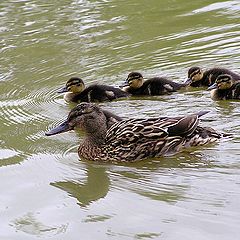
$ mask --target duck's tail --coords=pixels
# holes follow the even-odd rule
[[[197,127],[192,136],[187,139],[186,138],[186,143],[185,145],[186,147],[191,146],[206,145],[204,144],[212,143],[217,141],[221,138],[225,137],[229,137],[231,136],[230,134],[222,133],[218,132],[212,128],[208,127],[204,127],[198,126]]]
[[[199,117],[201,117],[206,114],[210,112],[211,111],[199,111],[199,112],[195,114]]]

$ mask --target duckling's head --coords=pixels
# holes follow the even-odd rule
[[[91,103],[85,103],[85,102],[79,104],[71,110],[68,116],[66,121],[61,124],[53,129],[45,133],[45,135],[49,136],[65,132],[72,130],[76,128],[79,128],[84,131],[88,134],[90,135],[94,135],[105,136],[105,134],[107,130],[107,122],[106,117],[102,109],[95,104]],[[101,138],[101,136],[99,140],[100,142]]]
[[[132,88],[136,89],[140,88],[143,84],[143,77],[141,73],[137,72],[131,72],[128,76],[126,80],[126,82],[128,85],[129,86]]]
[[[207,89],[210,90],[215,89],[226,90],[231,88],[233,84],[233,80],[231,76],[232,75],[226,74],[222,74],[218,76],[214,84],[213,84]]]
[[[203,77],[203,72],[201,68],[199,67],[191,67],[188,71],[188,78],[185,83],[186,84],[190,84],[194,82],[200,81]]]
[[[64,87],[57,92],[59,93],[69,92],[76,93],[81,93],[85,88],[85,86],[83,80],[77,77],[73,77],[69,79],[66,84],[65,87]]]

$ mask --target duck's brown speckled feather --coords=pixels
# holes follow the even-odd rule
[[[134,161],[174,153],[185,147],[192,146],[201,145],[216,141],[221,138],[221,134],[212,129],[201,127],[199,125],[199,117],[207,113],[207,111],[203,111],[195,114],[178,117],[164,117],[144,119],[133,119],[123,120],[114,118],[114,122],[109,125],[107,115],[111,115],[110,113],[106,114],[101,108],[94,104],[88,103],[82,103],[75,107],[70,113],[65,125],[68,129],[72,129],[77,126],[81,127],[86,132],[86,136],[80,144],[78,151],[80,157],[96,161]],[[51,135],[66,131],[66,129],[59,130],[52,130],[46,134]]]

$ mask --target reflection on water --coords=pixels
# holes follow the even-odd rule
[[[51,185],[59,188],[67,192],[72,196],[76,198],[81,206],[86,206],[90,204],[90,203],[105,197],[106,196],[109,189],[110,182],[107,174],[105,168],[101,167],[96,167],[89,165],[88,164],[86,172],[87,176],[87,177],[84,183],[73,181],[63,182],[65,181],[51,183]]]
[[[212,101],[206,89],[188,89],[166,96],[140,98],[136,97],[101,104],[101,106],[125,118],[138,117],[176,116],[206,110],[211,111],[202,120],[202,125],[212,127],[222,132],[231,133],[231,137],[209,146],[190,148],[172,156],[129,164],[98,164],[77,159],[77,146],[82,137],[82,133],[71,132],[49,138],[44,137],[44,133],[48,127],[55,126],[64,119],[74,104],[66,104],[62,98],[56,91],[72,76],[82,77],[88,86],[94,82],[119,86],[130,71],[139,71],[147,78],[155,76],[164,76],[182,83],[186,78],[189,67],[197,65],[205,69],[216,66],[223,66],[239,73],[239,58],[240,48],[239,25],[240,3],[234,0],[226,1],[209,0],[197,1],[142,0],[122,1],[55,0],[47,2],[36,0],[0,1],[0,123],[1,138],[0,143],[0,205],[1,239],[20,239],[29,240],[41,238],[64,239],[103,239],[110,237],[116,239],[185,239],[192,235],[197,239],[236,239],[239,233],[239,175],[240,139],[239,118],[240,114],[239,101]]]
[[[164,201],[171,203],[184,199],[189,189],[188,184],[177,183],[174,181],[169,180],[168,169],[180,169],[184,168],[195,169],[209,169],[217,167],[216,162],[208,160],[208,154],[203,154],[197,147],[194,154],[190,148],[186,150],[190,153],[183,152],[171,157],[148,160],[138,162],[132,166],[132,164],[126,163],[120,163],[114,166],[103,164],[104,165],[99,165],[89,162],[85,164],[86,178],[84,179],[71,179],[68,181],[62,181],[52,182],[51,185],[67,192],[72,197],[76,198],[80,206],[85,207],[107,196],[108,192],[111,191],[111,187],[123,190],[128,190],[153,200]],[[167,182],[164,181],[162,175],[167,177]],[[211,153],[211,144],[209,150]],[[72,151],[76,150],[72,147]],[[154,181],[155,178],[158,181]]]

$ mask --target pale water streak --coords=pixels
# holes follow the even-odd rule
[[[218,143],[202,147],[189,148],[173,156],[152,159],[132,164],[104,164],[85,161],[78,158],[77,153],[78,143],[83,137],[81,132],[71,132],[51,137],[43,136],[46,130],[61,123],[75,104],[67,104],[57,92],[71,76],[80,76],[88,86],[95,82],[118,86],[124,81],[130,71],[140,71],[146,79],[160,74],[182,83],[187,77],[187,69],[197,64],[205,69],[216,66],[223,66],[240,73],[240,26],[239,22],[240,6],[239,1],[229,1],[205,0],[201,1],[135,0],[131,1],[105,0],[92,1],[80,0],[41,1],[37,0],[13,0],[0,2],[0,119],[1,123],[0,156],[0,239],[7,240],[18,239],[72,239],[193,239],[237,239],[239,234],[240,166],[240,130],[239,125],[240,101],[212,101],[207,89],[188,89],[166,96],[123,99],[99,105],[125,118],[138,117],[176,116],[206,110],[211,112],[202,118],[202,124],[232,135]]]

